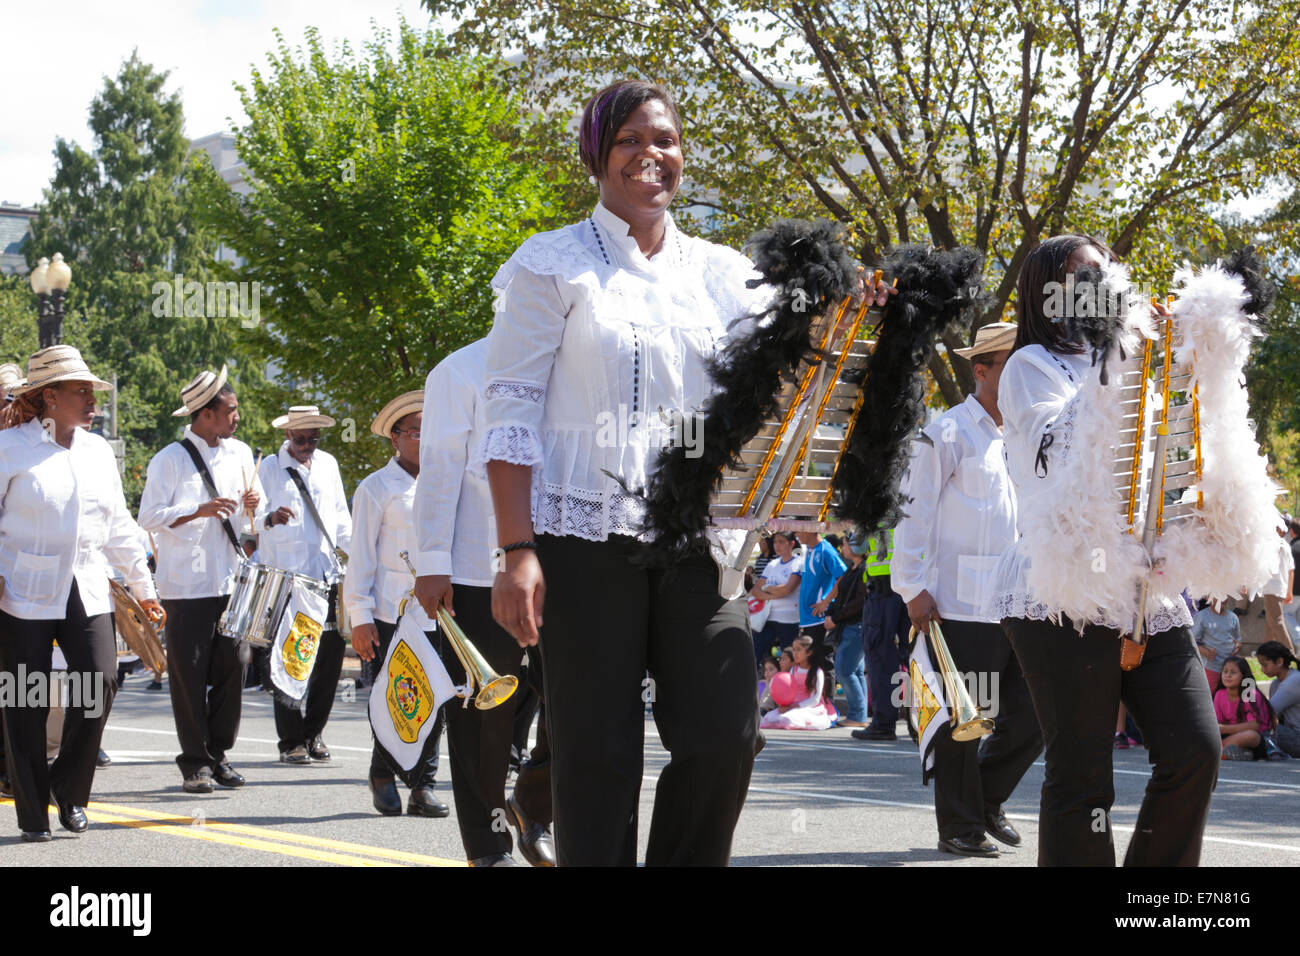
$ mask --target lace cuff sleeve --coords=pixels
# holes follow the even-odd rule
[[[470,461],[470,470],[477,475],[484,477],[487,463],[491,461],[504,461],[512,464],[538,467],[543,459],[541,440],[537,430],[530,426],[521,424],[504,424],[488,428]]]

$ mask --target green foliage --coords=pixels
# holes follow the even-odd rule
[[[722,238],[737,242],[778,215],[825,215],[849,225],[865,261],[899,241],[973,245],[984,252],[992,302],[975,325],[1001,317],[1011,304],[1020,263],[1044,237],[1070,230],[1100,235],[1132,263],[1137,279],[1166,283],[1182,252],[1169,236],[1216,229],[1208,214],[1228,198],[1299,181],[1300,153],[1295,144],[1300,63],[1296,0],[1262,0],[1258,3],[1102,0],[1081,6],[1040,0],[865,0],[859,3],[807,3],[802,0],[612,0],[423,0],[430,13],[461,18],[452,40],[465,49],[521,53],[518,84],[538,107],[569,115],[607,79],[626,75],[667,82],[680,100],[689,175],[678,204],[705,201],[714,207]],[[967,362],[930,366],[948,404],[974,387]],[[967,344],[953,335],[948,349]]]
[[[47,191],[27,249],[29,264],[61,250],[74,269],[64,324],[64,341],[80,348],[97,375],[119,377],[119,414],[126,452],[125,488],[129,502],[137,502],[148,460],[179,433],[185,422],[169,414],[180,405],[180,388],[200,370],[229,360],[237,385],[261,379],[261,362],[248,336],[238,336],[239,318],[211,315],[157,315],[155,284],[172,285],[176,274],[200,283],[209,280],[214,242],[198,230],[190,215],[190,185],[185,175],[187,151],[179,94],[164,92],[167,74],[157,72],[133,54],[90,104],[90,125],[94,138],[93,153],[61,138],[55,143],[56,173]]]
[[[439,35],[417,31],[402,22],[395,37],[378,29],[359,57],[346,46],[328,56],[315,29],[307,31],[305,47],[292,52],[278,33],[278,52],[239,89],[249,124],[238,132],[237,145],[251,189],[245,195],[230,191],[211,170],[192,166],[201,221],[240,255],[244,264],[228,273],[237,280],[260,283],[262,323],[248,334],[276,358],[280,404],[316,403],[342,425],[326,442],[339,458],[348,487],[391,455],[391,448],[367,431],[374,414],[394,395],[422,386],[427,373],[444,355],[486,334],[492,319],[491,277],[526,236],[566,218],[563,197],[573,186],[562,170],[516,158],[533,135],[552,135],[554,123],[524,116],[494,61],[452,55]],[[279,440],[268,432],[258,436],[269,451]],[[348,441],[348,420],[356,440]]]

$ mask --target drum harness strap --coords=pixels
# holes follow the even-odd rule
[[[317,527],[329,546],[330,552],[337,566],[339,562],[334,542],[323,521],[301,475],[296,468],[289,467],[285,468],[297,486],[306,507]]]
[[[220,497],[211,474],[198,449],[185,438],[178,442],[188,453],[203,480],[206,490],[212,498]],[[239,545],[238,539],[228,518],[222,517],[221,523],[227,537],[234,548],[238,556],[243,557],[243,552]]]

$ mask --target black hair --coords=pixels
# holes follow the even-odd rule
[[[1072,340],[1061,323],[1045,314],[1044,303],[1050,283],[1064,284],[1069,260],[1079,248],[1093,246],[1110,262],[1119,262],[1118,258],[1108,245],[1091,235],[1067,234],[1048,238],[1032,251],[1023,263],[1018,277],[1016,306],[1018,329],[1013,351],[1032,344],[1038,344],[1055,353],[1079,354],[1085,352],[1085,344]]]
[[[203,407],[191,414],[191,423],[195,422],[203,410],[210,409],[215,409],[222,401],[223,395],[234,395],[234,387],[227,381]]]
[[[605,87],[592,96],[585,105],[579,128],[579,156],[585,168],[598,177],[604,175],[615,137],[628,117],[646,102],[657,100],[662,102],[672,119],[679,138],[682,133],[682,126],[673,97],[665,87],[636,80],[623,80]]]
[[[825,534],[824,539],[833,546],[838,553],[843,541],[841,536],[835,533]]]
[[[1300,660],[1284,645],[1280,641],[1271,640],[1263,643],[1257,648],[1255,653],[1257,658],[1261,656],[1274,660],[1282,660],[1286,666],[1300,669]]]

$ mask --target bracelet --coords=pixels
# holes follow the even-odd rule
[[[524,549],[537,550],[537,544],[535,540],[526,540],[513,543],[500,548],[501,553],[508,553],[517,550]]]
[[[497,547],[491,551],[491,565],[494,573],[501,573],[505,571],[505,555],[509,552],[517,550],[528,549],[536,552],[537,548],[536,542],[532,540],[526,540],[513,543],[503,547]]]

